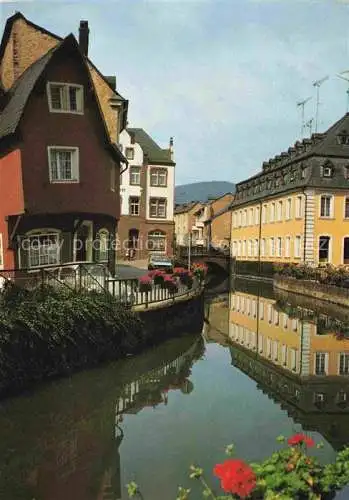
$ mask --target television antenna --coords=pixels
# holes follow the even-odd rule
[[[297,107],[301,107],[301,139],[303,138],[304,134],[305,123],[304,121],[305,109],[305,105],[306,105],[308,101],[312,99],[312,97],[308,97],[308,98],[304,100],[297,103]]]
[[[314,118],[312,118],[305,124],[306,128],[310,129],[309,130],[309,134],[311,138],[312,133],[312,129],[314,120]]]
[[[348,85],[347,92],[346,90],[347,96],[347,107],[346,112],[348,112],[349,110],[349,70],[348,70],[341,72],[342,73],[336,75],[337,77],[342,79],[346,81]],[[345,75],[347,76],[344,76]]]
[[[320,88],[323,83],[330,78],[328,77],[330,76],[326,76],[321,79],[318,80],[313,83],[313,86],[317,88],[317,95],[316,110],[315,127],[315,131],[316,133],[318,129],[318,125],[320,98]]]

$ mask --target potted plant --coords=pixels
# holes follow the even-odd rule
[[[139,291],[143,293],[145,292],[148,293],[152,288],[152,278],[148,275],[146,275],[139,278]]]

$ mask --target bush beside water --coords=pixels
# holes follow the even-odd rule
[[[66,289],[56,289],[49,287],[28,291],[9,285],[0,295],[0,394],[21,390],[34,382],[54,376],[68,374],[82,367],[91,367],[103,361],[114,359],[137,352],[146,345],[147,341],[142,321],[133,312],[121,305],[111,296],[95,292],[76,292]]]

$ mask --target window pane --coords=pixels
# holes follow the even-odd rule
[[[78,108],[77,99],[78,88],[74,87],[70,87],[68,88],[69,96],[69,109],[72,111],[77,111]]]
[[[50,87],[51,107],[54,109],[62,109],[63,107],[63,100],[62,96],[63,92],[63,88],[62,86],[54,85],[50,85]]]

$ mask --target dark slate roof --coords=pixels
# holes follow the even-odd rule
[[[141,147],[144,153],[147,157],[149,163],[153,164],[170,165],[176,165],[171,159],[170,150],[160,148],[150,136],[141,128],[127,128],[128,133],[133,136],[135,140]]]
[[[287,191],[299,190],[308,186],[317,187],[340,188],[349,189],[349,181],[342,167],[349,166],[349,144],[343,145],[337,139],[342,134],[349,135],[349,113],[346,113],[343,117],[333,124],[326,132],[319,134],[313,134],[310,138],[297,141],[293,147],[270,160],[263,163],[263,169],[257,174],[241,182],[236,185],[236,196],[231,206],[235,206],[262,199],[268,196],[275,196]],[[322,178],[320,167],[327,161],[331,161],[334,172],[333,178]],[[301,174],[304,169],[305,175]]]
[[[56,49],[57,48],[52,49],[40,59],[30,66],[15,83],[10,90],[10,99],[6,106],[0,115],[0,139],[12,134],[16,131],[28,100],[38,79],[51,59]]]
[[[177,214],[185,213],[189,211],[197,205],[201,203],[197,201],[193,201],[187,203],[181,204],[175,207],[174,213]]]

